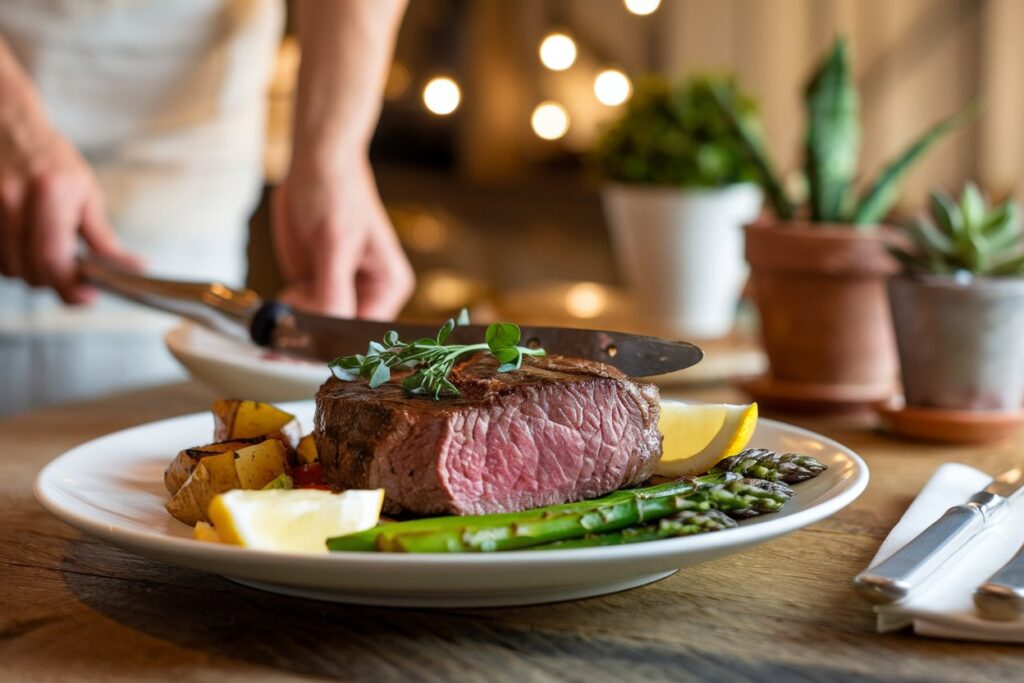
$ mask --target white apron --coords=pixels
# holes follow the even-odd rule
[[[150,272],[177,278],[206,279],[240,285],[244,277],[247,223],[261,187],[266,93],[284,17],[279,0],[3,0],[0,4],[0,32],[39,90],[51,120],[79,149],[95,169],[106,194],[109,216],[126,246],[146,259]],[[15,281],[0,278],[0,415],[46,403],[176,379],[183,375],[162,345],[162,335],[174,320],[104,297],[95,307],[72,309],[61,306],[51,292],[34,291]]]

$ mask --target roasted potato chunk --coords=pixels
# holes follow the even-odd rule
[[[167,511],[178,520],[193,526],[200,521],[208,521],[207,510],[210,503],[216,495],[232,489],[241,488],[239,477],[235,464],[235,451],[228,451],[202,458],[195,467],[191,474],[166,504]],[[275,440],[270,442],[276,444],[282,449],[280,442]]]
[[[277,477],[287,471],[288,465],[288,450],[278,439],[268,439],[259,444],[240,449],[234,453],[234,462],[238,479],[240,483],[240,488],[247,489],[261,489]]]
[[[294,416],[268,403],[244,400],[219,400],[214,402],[212,410],[215,422],[214,441],[224,441],[259,437],[279,439],[290,448],[294,449],[298,442],[301,432],[298,422]]]
[[[180,451],[165,471],[164,478],[165,487],[172,496],[177,492],[192,473],[198,463],[205,457],[239,449],[259,443],[264,440],[261,436],[253,439],[244,439],[214,443],[187,449]]]
[[[310,464],[318,461],[318,453],[314,439],[312,434],[308,434],[300,439],[296,448],[296,452],[297,458],[300,464]]]
[[[176,491],[166,506],[169,513],[177,519],[192,526],[201,521],[208,521],[207,512],[210,503],[216,495],[234,489],[261,489],[288,470],[289,449],[278,439],[270,438],[256,444],[215,454],[208,454],[200,458],[191,473]]]

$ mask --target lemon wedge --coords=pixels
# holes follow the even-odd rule
[[[263,550],[310,552],[327,552],[326,538],[370,529],[378,523],[385,490],[350,490],[337,494],[325,490],[307,489],[295,489],[245,490],[237,489],[216,496],[210,504],[208,515],[222,542]]]
[[[739,452],[747,446],[756,426],[758,412],[756,403],[742,405],[722,404],[691,404],[679,402],[662,402],[659,429],[664,436],[662,456],[655,470],[656,475],[675,477],[704,473],[724,458]]]
[[[221,540],[215,529],[211,524],[199,520],[194,527],[194,536],[195,540],[207,542],[219,543]]]

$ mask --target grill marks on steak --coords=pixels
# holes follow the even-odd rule
[[[516,510],[595,497],[624,486],[637,484],[650,477],[661,450],[661,436],[657,429],[659,410],[657,389],[653,385],[636,383],[612,367],[599,363],[553,356],[525,359],[520,371],[498,374],[496,359],[480,353],[457,366],[450,377],[463,394],[437,401],[427,397],[408,396],[396,382],[372,390],[363,382],[345,382],[332,378],[318,391],[315,431],[318,450],[328,482],[340,488],[385,488],[387,512],[474,514]]]

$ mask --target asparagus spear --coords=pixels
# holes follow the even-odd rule
[[[782,500],[784,504],[794,495],[794,491],[785,483],[778,481],[770,481],[765,479],[749,478],[743,478],[737,482],[728,483],[725,487],[736,486],[742,486],[749,496],[751,490],[761,490],[765,495],[764,500]],[[753,505],[745,508],[725,509],[728,515],[735,519],[745,519],[759,515],[766,512],[776,512],[781,506],[775,508],[765,505]]]
[[[760,450],[748,454],[744,460],[721,466],[701,477],[688,477],[646,488],[620,490],[596,499],[518,512],[473,516],[438,517],[384,524],[363,532],[327,539],[328,549],[336,551],[410,550],[424,552],[448,552],[464,550],[492,550],[518,548],[601,532],[613,531],[685,510],[724,509],[737,516],[778,510],[793,493],[786,487],[764,490],[750,480],[744,480],[740,473],[729,471],[730,466],[743,471],[758,466],[766,477],[780,479],[784,476],[780,468],[792,469],[792,458],[778,456],[770,451]],[[707,491],[717,488],[714,494],[698,499],[691,495],[698,491]],[[801,465],[814,477],[824,466],[815,471],[811,468],[812,458]]]
[[[748,480],[725,479],[725,475],[710,475],[694,479],[693,490],[690,494],[653,495],[640,489],[631,497],[595,505],[583,509],[531,517],[509,524],[471,529],[458,527],[426,532],[384,533],[378,539],[378,546],[381,550],[404,552],[452,552],[513,550],[564,539],[575,538],[590,533],[604,533],[629,527],[648,520],[659,519],[681,511],[717,509],[739,515],[778,511],[793,493],[753,484]]]
[[[730,473],[717,473],[695,478],[684,478],[658,486],[618,492],[600,499],[550,508],[543,508],[505,515],[436,518],[433,525],[420,525],[419,521],[378,527],[374,544],[378,550],[405,552],[451,552],[512,550],[597,533],[615,531],[686,510],[720,509],[742,514],[750,511],[769,512],[779,510],[792,493],[754,485]],[[352,541],[343,537],[329,541],[328,548],[352,550]]]
[[[543,550],[566,549],[615,545],[650,541],[673,537],[684,536],[737,527],[737,523],[731,517],[718,510],[710,509],[705,511],[688,510],[663,518],[656,523],[631,527],[617,531],[600,534],[588,534],[580,538],[560,541],[530,547],[526,550]]]
[[[600,498],[515,512],[480,515],[434,517],[384,524],[365,531],[329,539],[327,543],[329,550],[360,551],[384,550],[386,544],[377,539],[388,534],[428,532],[450,529],[469,532],[483,528],[493,528],[553,517],[566,512],[577,512],[590,510],[597,506],[620,502],[632,501],[637,496],[661,496],[684,495],[694,492],[696,482],[700,482],[701,478],[687,477],[646,488],[616,490]],[[708,478],[708,484],[718,482],[721,475],[716,474]],[[728,479],[740,479],[740,475],[728,474]]]
[[[748,449],[738,454],[725,458],[714,467],[710,472],[733,472],[743,476],[774,481],[780,481],[790,484],[797,483],[815,477],[827,468],[823,463],[811,457],[792,453],[780,454],[764,449]]]

